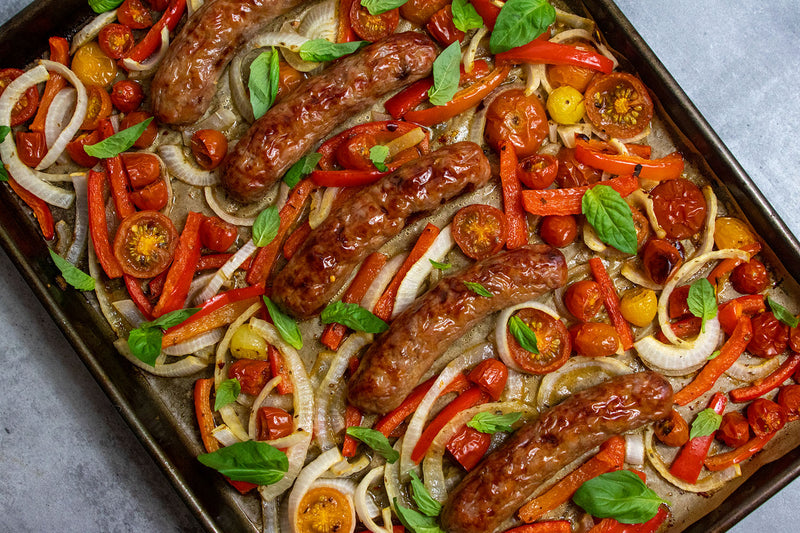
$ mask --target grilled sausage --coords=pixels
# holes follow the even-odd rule
[[[673,393],[671,386],[662,376],[654,372],[643,372],[616,377],[599,385],[573,395],[561,403],[542,414],[537,420],[522,427],[497,450],[488,456],[460,482],[450,495],[441,515],[443,529],[449,533],[492,533],[529,499],[537,487],[563,467],[611,437],[668,417],[672,409]]]
[[[238,48],[262,29],[266,23],[302,3],[302,0],[207,0],[203,6],[191,17],[171,44],[152,81],[151,90],[154,114],[160,122],[168,124],[183,124],[195,122],[206,112],[215,93],[218,79]]]
[[[563,255],[556,249],[540,245],[525,247],[499,254],[476,264],[459,273],[444,278],[434,287],[393,320],[389,330],[376,339],[364,355],[358,370],[351,380],[348,396],[353,405],[367,412],[384,413],[398,406],[440,355],[457,339],[466,333],[491,312],[527,301],[543,293],[562,286],[567,281],[567,267]],[[492,293],[492,297],[480,296],[467,287],[466,282],[477,282]]]
[[[432,210],[460,194],[484,185],[490,177],[490,165],[480,148],[476,143],[463,142],[448,146],[410,162],[375,183],[364,188],[333,211],[306,239],[303,245],[276,277],[273,284],[273,299],[297,317],[306,318],[317,315],[342,286],[351,272],[364,259],[401,231],[411,215]]]
[[[407,32],[388,36],[382,40],[338,61],[318,75],[303,81],[294,90],[255,122],[229,155],[222,169],[222,183],[232,197],[243,202],[258,200],[295,163],[317,143],[325,137],[340,123],[372,106],[380,97],[404,87],[428,75],[436,55],[436,47],[428,37],[419,33]]]

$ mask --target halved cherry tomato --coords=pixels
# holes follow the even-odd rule
[[[645,272],[652,281],[657,284],[664,284],[671,276],[683,263],[683,259],[679,250],[667,241],[662,239],[651,239],[645,246],[643,251],[642,258]]]
[[[492,256],[501,250],[506,240],[506,222],[504,213],[496,207],[480,204],[472,204],[459,210],[454,217],[452,223],[453,239],[464,254],[473,259],[480,260]]]
[[[507,334],[509,350],[513,359],[522,370],[527,373],[543,375],[558,369],[568,360],[572,347],[569,333],[562,321],[538,309],[524,308],[514,314],[533,330],[536,337],[539,354],[530,352],[520,346],[509,330]]]
[[[276,97],[276,102],[280,101],[284,96],[290,92],[305,79],[302,73],[292,67],[292,66],[285,62],[281,61],[279,64],[279,78],[278,91]]]
[[[643,132],[651,120],[653,113],[653,104],[646,87],[639,79],[630,74],[622,72],[614,72],[606,75],[599,75],[590,83],[585,92],[584,100],[587,117],[593,125],[610,137],[614,138],[625,139],[633,137]]]
[[[212,217],[206,217],[201,224],[200,231],[200,236],[203,246],[211,250],[219,252],[223,252],[229,249],[235,241],[238,235],[238,229],[234,225],[227,222],[216,216]]]
[[[89,130],[97,129],[100,120],[107,118],[111,114],[112,108],[112,101],[105,89],[96,85],[87,84],[86,88],[88,100],[86,114],[83,122],[80,129]]]
[[[228,148],[228,142],[226,137],[219,131],[212,129],[203,129],[194,133],[191,139],[191,148],[196,160],[201,167],[207,170],[212,170],[219,166],[227,154]]]
[[[102,140],[102,136],[98,129],[88,133],[82,133],[75,139],[67,144],[66,150],[71,159],[77,164],[83,167],[90,168],[99,162],[98,158],[89,155],[84,151],[84,146],[88,145],[92,145]]]
[[[289,435],[294,431],[293,416],[281,408],[273,407],[262,407],[258,409],[257,418],[257,426],[258,430],[257,439],[261,441],[278,439]]]
[[[450,0],[410,0],[400,7],[400,13],[402,17],[411,22],[417,26],[424,26],[431,18],[434,14],[448,4]]]
[[[590,321],[600,310],[603,306],[603,297],[602,292],[598,283],[591,280],[581,280],[570,285],[564,293],[564,304],[568,311],[578,320],[584,322]]]
[[[140,211],[125,218],[120,225],[115,236],[113,246],[115,256],[119,262],[124,273],[136,278],[151,278],[163,272],[171,264],[178,239],[178,233],[170,219],[157,211]]]
[[[477,385],[495,401],[499,400],[505,387],[508,376],[508,369],[505,364],[496,359],[486,359],[474,367],[467,375],[468,380]]]
[[[84,84],[93,85],[97,85],[105,88],[111,84],[117,75],[117,64],[115,60],[106,55],[96,41],[92,41],[78,49],[72,57],[71,68],[73,71]]]
[[[384,145],[406,133],[404,130],[367,132],[358,134],[345,141],[337,148],[335,153],[337,163],[345,169],[356,170],[373,171],[377,169],[370,157],[370,150],[377,145]],[[389,161],[384,162],[389,169],[394,169],[409,161],[419,158],[420,152],[416,145],[397,154]]]
[[[255,395],[259,394],[265,385],[272,377],[269,361],[250,359],[239,359],[232,363],[228,371],[229,378],[238,380],[241,388],[241,392],[251,395]]]
[[[113,85],[111,95],[111,99],[112,103],[117,109],[123,113],[130,113],[139,108],[144,98],[144,93],[140,83],[134,80],[121,80]]]
[[[776,402],[785,409],[791,418],[796,419],[800,414],[800,385],[788,385],[780,387]]]
[[[140,0],[125,0],[117,10],[117,17],[120,23],[132,29],[146,29],[153,25],[153,20],[149,10],[142,4]]]
[[[134,190],[139,190],[149,185],[158,180],[161,176],[160,162],[156,156],[152,154],[141,152],[126,152],[121,154],[121,158],[128,175],[131,185]]]
[[[485,134],[487,141],[497,151],[503,141],[509,141],[514,145],[517,155],[522,158],[532,155],[538,150],[542,142],[549,133],[548,119],[543,105],[535,95],[526,96],[524,89],[511,89],[505,91],[492,101],[487,111],[486,116]]]
[[[520,161],[516,173],[519,180],[529,188],[539,190],[548,188],[554,182],[558,172],[558,161],[554,156],[543,154],[535,154]]]
[[[133,146],[139,148],[147,148],[152,145],[158,133],[158,130],[154,119],[147,127],[142,134],[136,141]],[[142,122],[153,116],[151,114],[140,111],[136,111],[128,114],[122,120],[121,128],[126,129]]]
[[[557,154],[558,166],[556,180],[560,188],[569,188],[594,184],[601,180],[602,172],[596,169],[577,161],[574,148],[562,147]]]
[[[747,419],[754,433],[758,437],[762,437],[766,435],[781,430],[786,423],[787,419],[787,412],[783,407],[772,401],[762,398],[757,398],[747,407]]]
[[[381,39],[393,33],[399,22],[400,13],[398,9],[392,9],[381,14],[377,15],[372,15],[367,8],[362,5],[360,1],[354,1],[351,6],[350,13],[350,20],[353,31],[362,39],[373,42]]]
[[[619,335],[614,327],[610,324],[595,322],[585,322],[572,326],[569,330],[573,345],[574,350],[580,355],[588,357],[605,357],[610,356],[618,352],[621,347],[621,343]]]
[[[734,289],[739,292],[745,294],[755,294],[764,291],[769,285],[769,277],[766,268],[763,263],[755,259],[751,259],[749,262],[738,265],[732,271],[730,279]]]
[[[132,49],[135,43],[132,31],[127,25],[112,23],[103,27],[98,36],[98,43],[105,54],[113,59],[121,59],[126,53]]]
[[[707,207],[705,199],[699,188],[691,182],[683,178],[661,182],[650,194],[653,201],[653,207],[657,220],[670,238],[675,239],[682,239],[692,236],[702,228],[705,221]]]
[[[167,186],[163,180],[159,180],[150,184],[139,190],[130,193],[130,199],[139,210],[146,211],[160,211],[167,205],[169,198]]]
[[[15,133],[16,147],[20,160],[26,165],[30,167],[36,167],[47,152],[46,138],[43,132],[19,131]]]
[[[457,28],[454,24],[452,10],[450,5],[446,5],[432,16],[426,26],[429,33],[440,43],[445,46],[452,44],[453,42],[460,41],[464,38],[465,33]]]
[[[546,71],[549,82],[553,88],[557,88],[561,86],[571,86],[583,93],[598,71],[589,68],[572,65],[548,65]],[[585,51],[598,52],[593,46],[584,41],[567,41],[561,44],[566,44]]]
[[[575,239],[577,235],[577,223],[576,218],[572,215],[551,215],[543,217],[539,230],[541,238],[549,245],[560,248],[571,244]]]
[[[668,446],[675,447],[683,446],[689,439],[690,434],[688,424],[678,411],[673,409],[669,417],[655,424],[655,436],[663,443]]]
[[[752,338],[747,346],[747,351],[754,355],[765,358],[770,358],[784,353],[788,345],[789,327],[775,317],[773,313],[770,311],[758,314],[752,318],[752,323],[753,331]]]
[[[765,311],[765,305],[764,298],[761,294],[744,296],[731,300],[719,306],[718,317],[721,326],[727,335],[732,335],[737,323],[742,316],[752,316]]]
[[[737,411],[732,411],[724,414],[719,429],[716,434],[716,438],[732,448],[738,448],[750,440],[750,425],[746,417]]]
[[[17,126],[24,123],[35,115],[39,104],[40,99],[37,87],[30,87],[17,102],[14,107],[11,114],[11,126]],[[0,69],[0,95],[4,92],[7,86],[15,79],[24,73],[22,70],[13,68]]]
[[[480,432],[464,424],[461,428],[447,443],[446,448],[457,462],[467,471],[472,470],[481,460],[487,451],[491,443],[491,435],[489,434]]]
[[[670,319],[681,318],[690,314],[691,314],[688,305],[688,293],[691,285],[683,285],[674,289],[670,295],[668,301],[668,313]]]

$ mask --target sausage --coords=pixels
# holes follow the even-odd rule
[[[455,196],[484,185],[490,177],[490,164],[479,146],[470,142],[462,142],[447,146],[410,162],[375,183],[365,187],[334,210],[310,235],[273,282],[273,300],[299,318],[307,318],[318,314],[344,284],[349,274],[368,256],[401,231],[410,216],[435,209]]]
[[[359,368],[350,381],[348,396],[351,403],[364,411],[382,414],[398,406],[440,355],[457,339],[466,333],[487,315],[500,309],[527,301],[546,292],[562,286],[567,281],[567,266],[561,251],[542,245],[528,245],[515,250],[502,253],[477,263],[459,273],[446,277],[394,319],[389,329],[376,340],[363,355]],[[467,287],[466,282],[478,282],[492,293],[492,297],[480,296]]]
[[[413,31],[392,35],[338,61],[318,75],[305,80],[255,122],[229,155],[222,168],[222,182],[229,195],[238,201],[249,202],[257,200],[297,161],[342,122],[374,105],[382,96],[398,90],[428,75],[437,53],[435,44],[425,35]]]
[[[666,379],[653,371],[620,376],[573,395],[560,404],[543,413],[537,420],[522,427],[497,450],[489,455],[459,483],[449,496],[441,515],[442,528],[449,533],[490,533],[511,517],[542,483],[563,467],[611,437],[668,417],[672,409],[673,395],[672,387]]]

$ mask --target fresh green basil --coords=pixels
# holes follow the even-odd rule
[[[357,426],[351,426],[346,429],[347,435],[357,439],[367,445],[383,457],[389,463],[394,464],[399,458],[399,452],[393,449],[386,436],[376,430],[369,428]]]
[[[78,290],[85,291],[89,291],[95,289],[95,280],[90,276],[76,267],[68,261],[57,254],[53,250],[49,250],[52,259],[61,272],[62,276],[67,283]]]
[[[224,406],[235,402],[241,391],[241,386],[239,380],[235,378],[223,381],[216,389],[215,396],[214,410],[217,411]]]
[[[197,312],[200,308],[190,308],[186,309],[182,309],[167,313],[150,322],[144,322],[137,328],[132,330],[129,335],[127,343],[129,348],[134,356],[150,366],[154,366],[156,360],[161,353],[162,345],[163,331],[181,323]]]
[[[254,244],[258,247],[263,247],[268,245],[274,240],[278,233],[280,226],[280,218],[277,206],[273,205],[264,209],[256,218],[252,227],[252,237]]]
[[[370,150],[370,160],[379,171],[384,172],[389,171],[385,163],[389,155],[389,149],[384,145],[374,145]]]
[[[102,13],[118,8],[123,2],[123,0],[88,0],[88,3],[91,9],[96,13]]]
[[[433,64],[433,75],[434,83],[428,92],[430,102],[434,105],[439,106],[444,105],[451,101],[458,90],[460,75],[461,51],[460,42],[454,42],[443,51],[436,59]]]
[[[706,278],[700,278],[691,285],[688,293],[687,302],[690,311],[693,315],[702,319],[702,331],[705,332],[705,324],[707,320],[714,318],[717,314],[717,302],[714,288]]]
[[[789,312],[787,309],[773,300],[768,295],[767,301],[772,312],[777,319],[790,327],[794,328],[797,327],[800,320]]]
[[[541,35],[549,26],[555,22],[555,8],[546,0],[507,0],[499,13],[490,38],[490,49],[493,54],[504,52],[516,47],[522,46],[529,43]]]
[[[248,86],[250,94],[250,100],[254,116],[257,119],[263,116],[266,112],[274,103],[277,96],[279,85],[279,56],[276,49],[272,47],[271,52],[264,52],[257,57],[250,65],[250,73],[248,81]]]
[[[8,174],[6,169],[4,165],[0,161],[0,182],[7,182],[8,180]]]
[[[465,281],[464,283],[468,289],[482,297],[493,297],[493,294],[481,284],[476,282],[471,282]]]
[[[352,53],[369,44],[367,41],[358,41],[343,43],[333,43],[324,39],[314,39],[306,42],[299,48],[299,54],[304,61],[315,62],[320,62],[331,61]]]
[[[11,132],[11,128],[8,126],[0,126],[0,143],[2,143],[5,139],[7,135]]]
[[[524,349],[534,354],[539,354],[537,339],[534,331],[518,316],[514,315],[509,320],[509,329],[512,334],[520,346]]]
[[[711,360],[714,359],[720,355],[721,351],[722,350],[717,350],[713,352],[708,356],[707,360]]]
[[[488,412],[481,412],[474,415],[472,419],[466,425],[482,433],[493,434],[499,432],[513,432],[513,425],[520,420],[522,413],[516,412],[499,415]]]
[[[582,199],[582,211],[590,225],[593,227],[601,241],[627,254],[636,254],[637,248],[637,236],[630,208],[617,191],[607,185],[598,185],[586,191]]]
[[[300,181],[313,171],[323,156],[315,151],[303,157],[289,169],[283,178],[283,181],[291,188],[295,187]]]
[[[222,448],[212,453],[198,455],[198,460],[203,464],[216,470],[232,480],[254,483],[260,485],[271,485],[281,480],[288,469],[288,459],[284,453],[265,442],[249,440],[233,444]]]
[[[130,149],[141,136],[152,121],[154,117],[150,117],[142,122],[125,129],[93,145],[84,145],[84,151],[90,156],[102,159],[114,157]]]
[[[280,309],[265,295],[263,299],[274,325],[283,339],[295,349],[300,350],[303,346],[303,340],[297,324],[295,320],[280,311]]]
[[[464,32],[482,27],[485,24],[482,18],[471,4],[466,0],[453,0],[451,8],[452,10],[453,22],[456,28]]]
[[[439,516],[442,507],[440,503],[434,499],[432,497],[427,489],[414,470],[407,472],[411,478],[411,488],[412,496],[419,510],[426,515],[430,517],[435,517]]]
[[[371,15],[379,15],[389,11],[400,7],[405,4],[408,0],[361,0],[361,5],[368,10]]]
[[[443,263],[435,261],[431,259],[429,259],[430,262],[433,267],[439,270],[443,271],[451,268],[453,264],[447,263]]]
[[[393,504],[397,515],[404,527],[412,533],[445,533],[437,524],[434,518],[422,514],[412,509],[407,508],[400,504],[396,497],[393,502]]]
[[[718,414],[711,408],[707,408],[700,412],[691,424],[690,439],[712,435],[716,431],[719,429],[722,419],[722,415]]]
[[[583,483],[573,496],[573,501],[587,512],[593,516],[603,518],[613,518],[624,524],[637,524],[646,522],[656,515],[661,504],[666,502],[651,489],[634,473],[628,470],[620,470],[600,475]]]
[[[144,323],[142,326],[153,327],[165,330],[180,324],[200,310],[200,308],[188,308],[184,309],[181,309],[167,313],[155,319],[151,322]]]
[[[321,319],[324,324],[337,323],[344,325],[354,330],[369,333],[380,333],[388,329],[388,324],[367,310],[354,303],[345,303],[340,301],[329,305],[325,308],[321,314]]]

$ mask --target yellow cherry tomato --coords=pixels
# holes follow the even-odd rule
[[[739,249],[747,245],[754,244],[757,240],[748,227],[745,222],[739,219],[730,217],[723,217],[717,219],[715,223],[714,240],[717,248],[722,249],[730,248]]]
[[[252,331],[249,324],[242,324],[235,332],[231,339],[230,347],[231,353],[235,358],[244,359],[250,359],[267,360],[267,343],[261,336]]]
[[[98,86],[108,88],[117,76],[117,65],[115,61],[104,53],[97,42],[93,41],[83,46],[76,51],[73,57],[71,67],[79,79],[85,84]]]
[[[653,290],[645,288],[635,288],[627,291],[622,295],[620,303],[620,310],[624,318],[629,322],[639,327],[643,327],[651,323],[655,317],[658,303],[656,295]]]
[[[566,85],[554,89],[550,94],[547,101],[547,110],[553,120],[560,124],[574,124],[578,122],[583,118],[585,110],[583,95],[578,90],[571,86]]]
[[[351,498],[332,486],[318,486],[311,489],[304,495],[299,503],[295,523],[297,533],[322,533],[335,532],[348,533],[354,531],[355,521],[355,515],[354,506]]]

